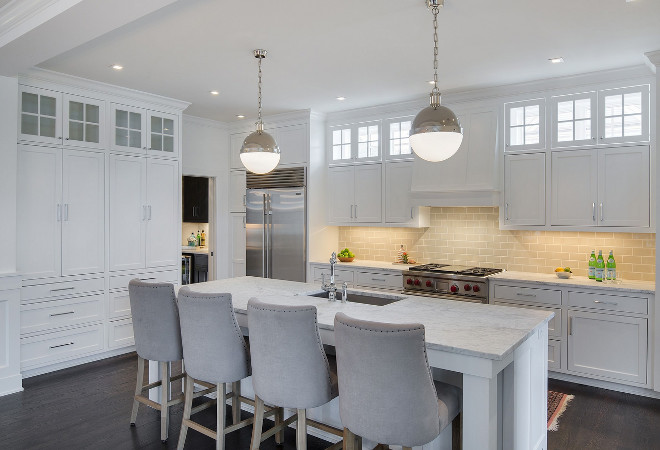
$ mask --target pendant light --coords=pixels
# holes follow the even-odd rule
[[[415,154],[426,161],[435,162],[446,160],[455,154],[460,146],[463,138],[462,129],[456,115],[448,108],[440,105],[441,95],[437,85],[438,79],[437,71],[438,67],[438,30],[437,16],[439,12],[439,7],[443,6],[445,0],[426,0],[427,5],[431,10],[433,15],[434,37],[434,86],[430,95],[430,105],[418,113],[412,124],[410,134],[410,145]]]
[[[258,61],[258,120],[256,123],[256,131],[247,136],[243,143],[240,153],[240,159],[245,168],[251,172],[259,174],[264,174],[270,172],[278,165],[280,158],[280,150],[274,138],[269,134],[264,131],[262,116],[262,107],[261,103],[262,95],[261,91],[262,79],[262,72],[261,68],[262,60],[266,57],[267,51],[262,49],[258,49],[253,52]]]

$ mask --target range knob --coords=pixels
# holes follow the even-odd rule
[[[472,288],[473,292],[478,292],[480,291],[480,287],[478,285],[474,285]]]
[[[433,284],[431,280],[427,280],[426,283],[426,287],[430,287],[428,288],[432,287]]]
[[[421,281],[419,279],[415,279],[414,281],[414,285],[417,286],[421,285]]]
[[[455,284],[450,287],[450,291],[453,293],[457,293],[459,290],[459,286]]]
[[[464,285],[464,290],[466,291],[470,291],[472,289],[471,285],[467,284]]]
[[[413,280],[410,278],[409,277],[406,281],[407,286],[408,285],[412,285],[413,284]]]

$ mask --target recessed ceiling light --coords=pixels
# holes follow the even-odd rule
[[[554,64],[561,63],[565,62],[564,61],[563,57],[552,57],[554,58],[549,58],[549,61]]]
[[[118,64],[115,64],[111,66],[112,69],[117,70],[118,70],[118,71],[123,69],[124,68],[123,66]]]
[[[340,96],[336,98],[336,99],[340,101],[344,101],[346,98],[347,97]]]
[[[215,95],[219,95],[219,91],[213,90],[209,92],[211,93],[209,94]]]
[[[239,119],[244,119],[245,117],[246,116],[240,114],[235,116]]]

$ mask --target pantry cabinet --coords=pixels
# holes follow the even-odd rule
[[[332,224],[357,223],[378,223],[382,221],[382,171],[381,164],[367,164],[363,165],[331,167],[329,171],[329,201],[330,207],[328,221]]]
[[[504,199],[503,224],[508,225],[545,225],[545,153],[530,153],[528,154],[509,154],[504,157]]]

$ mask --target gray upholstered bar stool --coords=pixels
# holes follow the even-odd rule
[[[424,325],[418,324],[394,324],[365,321],[352,318],[342,313],[335,315],[334,332],[337,357],[340,398],[340,415],[344,428],[344,440],[347,444],[344,448],[353,450],[363,438],[378,442],[384,445],[401,445],[404,449],[425,444],[433,440],[453,421],[460,423],[462,390],[454,386],[433,380],[426,353]],[[458,445],[455,426],[453,448]]]
[[[183,417],[177,449],[183,449],[188,429],[191,428],[216,440],[216,449],[224,449],[224,435],[253,423],[254,417],[240,422],[240,402],[254,403],[240,396],[240,381],[250,375],[250,358],[248,348],[235,318],[230,294],[192,292],[187,286],[179,290],[178,302],[184,358],[186,366],[185,399]],[[194,384],[201,382],[217,384],[217,419],[216,430],[212,430],[189,419],[193,413],[192,402]],[[225,402],[226,398],[232,398],[232,426],[226,427],[226,406]],[[227,394],[226,383],[232,383],[232,394]]]
[[[169,415],[169,407],[182,402],[182,397],[169,398],[171,382],[183,377],[183,374],[171,377],[169,363],[173,361],[181,361],[183,357],[178,313],[175,294],[173,285],[169,283],[149,283],[134,279],[129,282],[129,294],[136,349],[138,356],[138,368],[136,385],[131,418],[131,426],[135,426],[139,404],[144,404],[160,411],[161,415],[161,439],[164,443],[168,437]],[[145,360],[158,361],[160,365],[161,380],[143,386]],[[157,403],[142,395],[143,391],[152,389],[161,385],[161,402]]]
[[[248,325],[250,332],[250,341],[252,372],[252,382],[255,394],[255,420],[251,450],[257,450],[262,439],[282,432],[283,428],[297,419],[297,450],[307,449],[306,431],[308,425],[342,437],[342,431],[306,418],[306,409],[313,408],[326,404],[338,395],[336,375],[332,373],[320,339],[317,321],[317,311],[315,306],[286,306],[266,303],[253,298],[248,301]],[[275,427],[262,435],[264,403],[297,410],[297,414],[280,423],[276,420]],[[342,442],[329,447],[335,449],[341,448]],[[281,443],[282,436],[276,436],[276,443]]]

